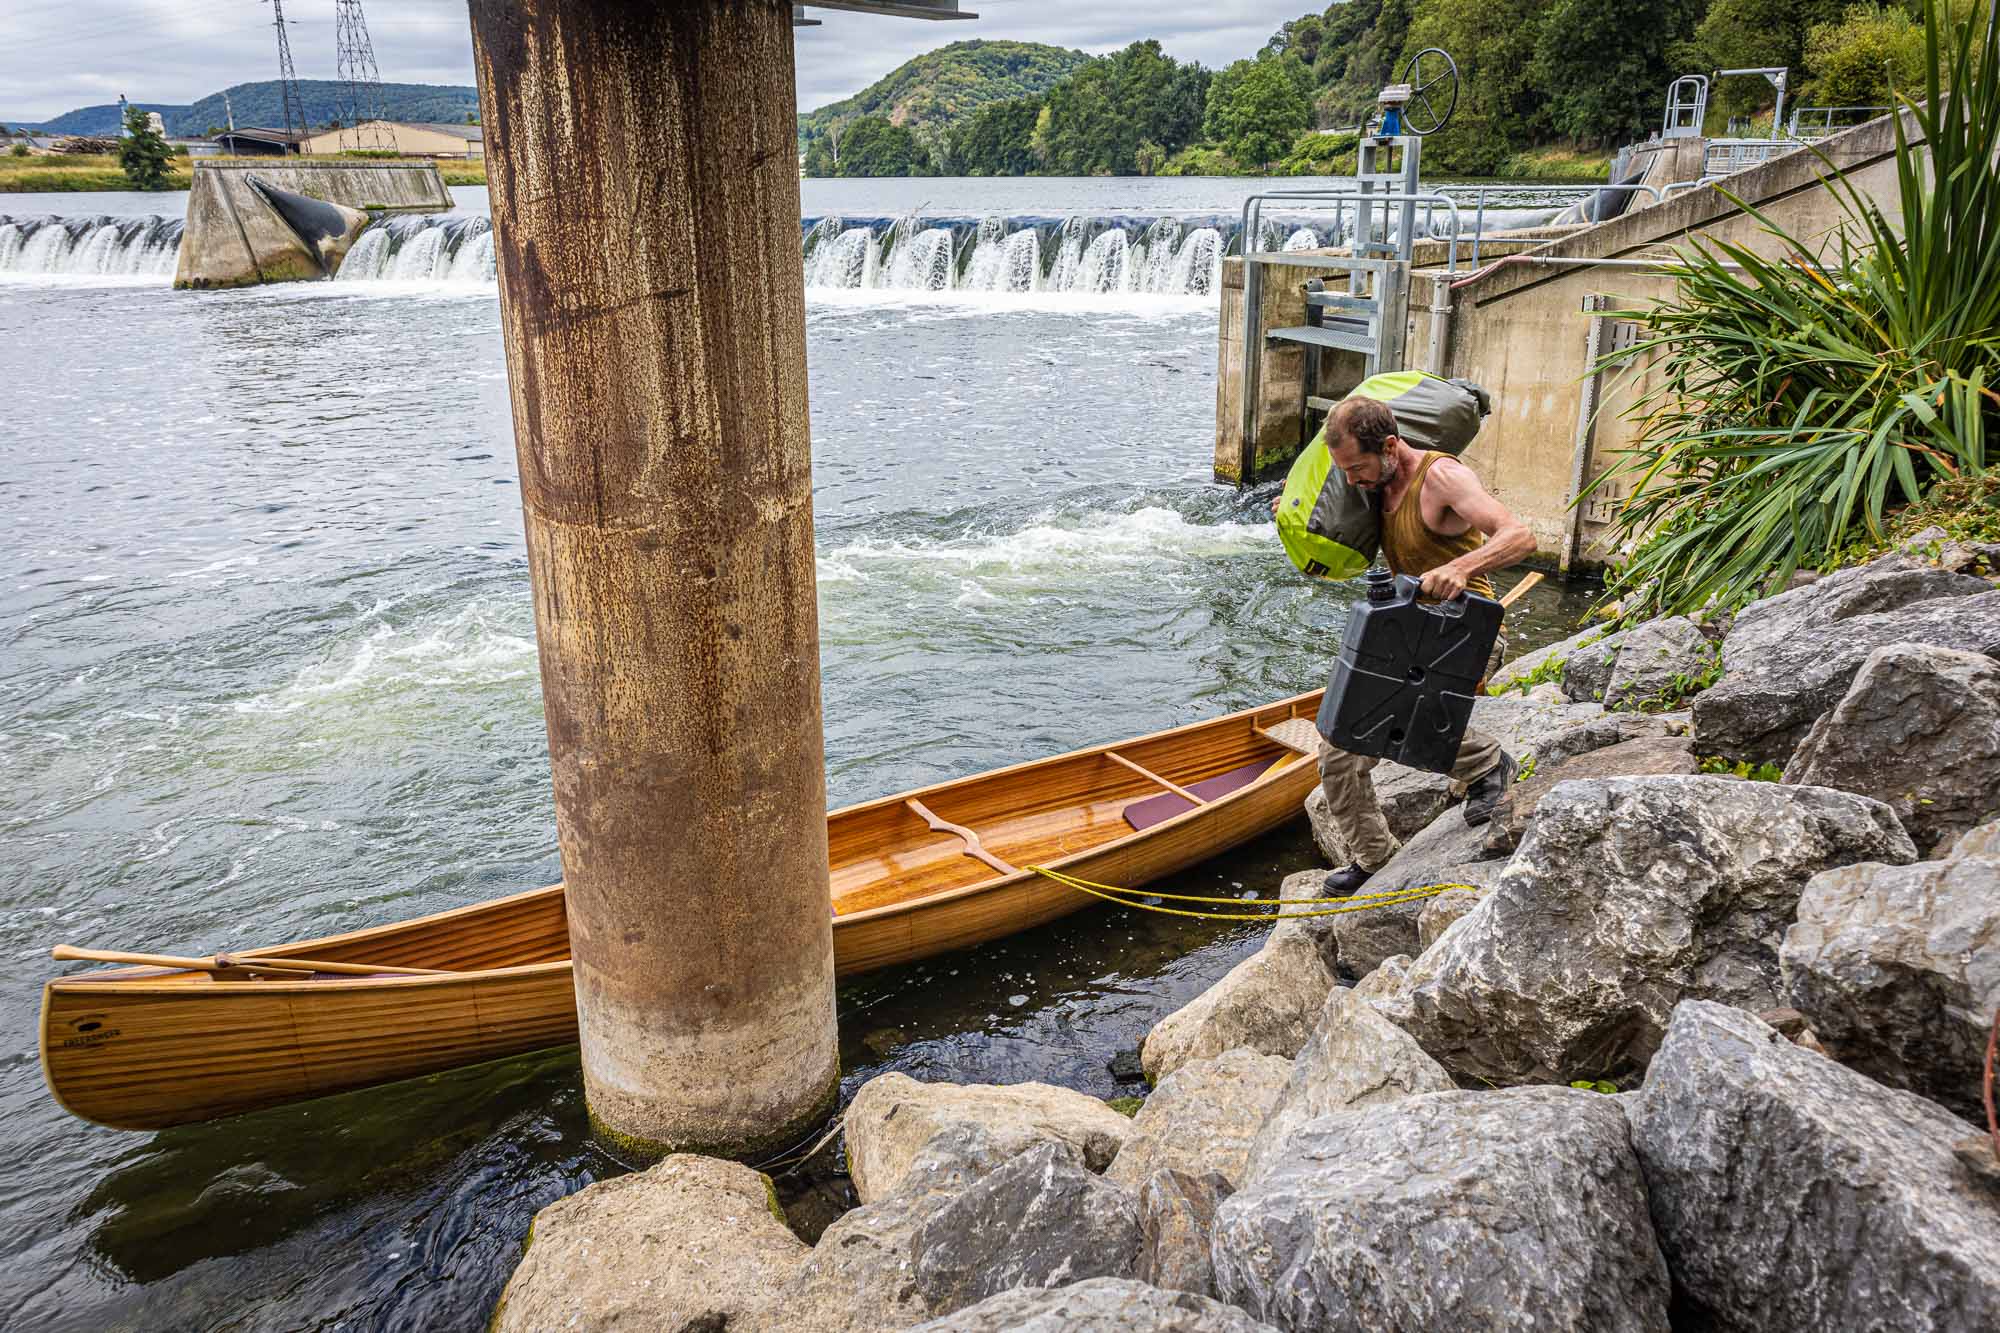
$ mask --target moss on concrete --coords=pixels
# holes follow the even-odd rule
[[[829,1085],[807,1110],[772,1130],[741,1140],[692,1140],[677,1142],[658,1141],[617,1129],[600,1119],[593,1108],[587,1108],[589,1124],[593,1135],[617,1159],[628,1164],[651,1164],[677,1152],[737,1160],[757,1160],[794,1145],[830,1116],[838,1101],[839,1087],[837,1070]]]

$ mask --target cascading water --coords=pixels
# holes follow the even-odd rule
[[[0,275],[111,276],[171,276],[174,271],[183,224],[181,219],[158,216],[0,217]]]
[[[356,241],[336,274],[336,281],[351,283],[386,281],[491,284],[496,276],[490,219],[483,216],[446,215],[388,217],[370,226]]]

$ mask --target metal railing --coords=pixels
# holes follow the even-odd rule
[[[1828,137],[1839,130],[1847,129],[1889,112],[1892,108],[1885,106],[1856,106],[1830,107],[1798,107],[1793,110],[1787,126],[1787,132],[1792,138],[1813,139]],[[1834,123],[1840,117],[1841,123]]]
[[[1452,227],[1448,239],[1447,273],[1455,274],[1463,221],[1458,202],[1439,192],[1364,191],[1349,189],[1341,190],[1273,191],[1254,193],[1244,200],[1238,237],[1243,261],[1243,315],[1241,388],[1241,427],[1245,443],[1255,440],[1257,412],[1261,397],[1258,387],[1263,339],[1259,335],[1262,271],[1266,264],[1295,264],[1348,269],[1351,282],[1358,282],[1365,271],[1376,275],[1378,286],[1389,269],[1406,267],[1406,260],[1309,257],[1280,252],[1261,252],[1253,249],[1261,235],[1263,205],[1270,200],[1335,206],[1337,220],[1349,205],[1355,206],[1357,229],[1366,221],[1371,232],[1374,205],[1427,204],[1426,219],[1433,219],[1439,206],[1448,211]],[[1405,250],[1414,245],[1415,236],[1404,236]]]
[[[1763,139],[1719,139],[1709,141],[1704,150],[1703,178],[1731,175],[1763,163],[1802,147],[1801,141],[1790,137]]]
[[[1581,202],[1583,198],[1597,198],[1608,192],[1641,193],[1650,195],[1653,203],[1660,203],[1664,196],[1659,188],[1640,184],[1618,185],[1607,184],[1594,186],[1476,186],[1475,217],[1472,239],[1471,261],[1476,268],[1480,261],[1486,211],[1489,191],[1519,191],[1525,188],[1540,191],[1574,193],[1581,197],[1569,203]]]

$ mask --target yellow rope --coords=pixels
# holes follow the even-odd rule
[[[1065,886],[1121,906],[1196,919],[1227,921],[1259,921],[1304,919],[1375,909],[1425,899],[1457,887],[1479,892],[1477,885],[1453,883],[1438,883],[1373,894],[1355,895],[1343,898],[1235,898],[1159,893],[1092,882],[1039,866],[1027,866],[1029,870]],[[1245,913],[1226,913],[1169,908],[1134,900],[1137,896],[1183,901],[1238,905],[1246,903],[1277,908],[1273,912]],[[1335,903],[1341,906],[1311,911],[1293,911],[1289,908]]]

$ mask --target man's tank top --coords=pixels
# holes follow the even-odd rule
[[[1394,573],[1419,576],[1485,544],[1485,536],[1474,527],[1454,537],[1435,533],[1423,520],[1420,494],[1431,465],[1445,455],[1428,450],[1410,485],[1395,510],[1382,513],[1380,538],[1383,558]],[[1481,575],[1468,580],[1467,590],[1492,599],[1496,594],[1488,576]]]

